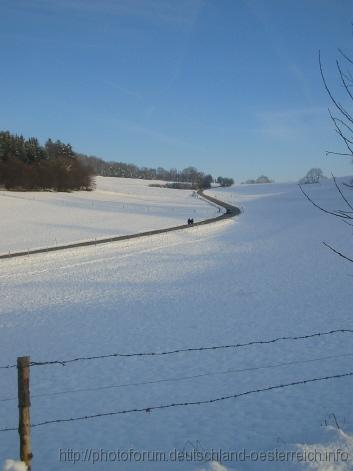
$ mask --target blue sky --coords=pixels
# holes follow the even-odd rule
[[[75,150],[104,158],[154,167],[181,168],[192,165],[215,175],[233,176],[237,182],[264,174],[276,180],[296,180],[314,165],[341,176],[353,173],[350,159],[346,157],[325,157],[325,150],[345,151],[333,130],[328,114],[329,99],[323,88],[318,68],[318,50],[321,49],[328,80],[342,101],[346,103],[334,69],[338,46],[353,56],[353,3],[348,0],[46,0],[0,0],[0,33],[1,72],[0,77],[0,129],[37,137],[43,142],[49,137],[72,143]]]

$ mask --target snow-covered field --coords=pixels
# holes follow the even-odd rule
[[[177,225],[184,224],[188,217],[192,217],[196,220],[202,220],[216,215],[218,209],[192,196],[193,191],[148,187],[156,181],[96,177],[96,191],[90,192],[57,193],[45,192],[16,192],[0,191],[0,206],[1,228],[0,253],[4,253],[58,245],[67,243],[135,233]]]
[[[171,350],[181,348],[229,344],[343,328],[353,329],[352,302],[353,265],[336,256],[320,243],[324,240],[353,255],[351,228],[312,207],[294,184],[255,185],[209,191],[245,209],[241,217],[187,230],[106,245],[2,261],[0,265],[0,327],[1,365],[14,363],[18,355],[30,354],[33,361],[60,360],[79,356]],[[295,450],[297,444],[325,444],[333,438],[322,424],[335,425],[334,416],[344,431],[353,432],[352,377],[291,387],[208,404],[97,418],[91,420],[49,425],[32,429],[33,470],[168,470],[193,471],[313,469],[296,463],[248,460],[224,464],[183,461],[176,463],[114,461],[115,456],[103,453],[129,449],[166,452],[185,449],[236,451]],[[189,401],[201,401],[279,384],[353,371],[353,334],[337,334],[332,336],[231,349],[199,351],[163,356],[100,359],[66,365],[33,366],[31,370],[32,422]],[[0,427],[17,427],[16,369],[2,369],[0,373]],[[342,207],[331,182],[320,185],[307,187],[315,199],[331,207]],[[18,436],[16,432],[0,433],[0,455],[3,460],[18,457]],[[201,203],[190,197],[182,201],[179,192],[165,192],[171,207],[179,205],[183,211]],[[142,213],[149,228],[147,208],[154,204],[141,193],[130,228]],[[101,463],[83,462],[85,449],[101,453]],[[37,234],[28,230],[27,241],[36,246]],[[27,204],[28,211],[39,212],[36,199]],[[69,451],[82,452],[80,462],[72,463],[73,456]],[[166,207],[159,192],[158,207]],[[120,201],[132,202],[136,199],[122,196]],[[0,240],[4,248],[10,232]],[[67,195],[83,204],[81,196]],[[94,196],[88,193],[85,205]],[[109,230],[119,228],[109,223]],[[38,225],[38,238],[43,229]]]

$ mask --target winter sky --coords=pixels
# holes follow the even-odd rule
[[[338,47],[353,55],[353,4],[350,0],[0,0],[1,27],[0,32],[1,70],[0,79],[0,128],[38,138],[43,142],[48,136],[70,142],[75,150],[113,160],[131,162],[138,165],[182,168],[192,164],[211,174],[233,176],[237,182],[263,173],[277,180],[296,180],[314,165],[337,175],[351,174],[353,168],[348,157],[325,157],[325,150],[345,151],[333,130],[328,114],[329,99],[323,88],[318,65],[318,50],[321,49],[328,80],[343,103],[350,105],[344,97],[335,69]]]

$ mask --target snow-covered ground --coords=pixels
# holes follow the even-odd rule
[[[313,208],[294,184],[273,184],[214,190],[209,192],[244,208],[241,217],[183,231],[100,246],[0,261],[0,327],[1,365],[14,363],[18,355],[30,354],[33,361],[66,359],[78,356],[170,350],[181,348],[229,344],[343,328],[353,329],[352,302],[353,265],[336,256],[320,243],[324,240],[353,255],[351,227]],[[105,452],[130,449],[166,452],[185,449],[236,451],[295,450],[297,444],[325,444],[330,438],[322,424],[339,425],[347,432],[353,432],[352,388],[353,377],[265,392],[209,404],[97,418],[92,420],[49,425],[32,429],[33,470],[166,470],[195,471],[313,469],[288,462],[245,461],[212,465],[199,462],[112,462],[105,462]],[[200,401],[284,383],[353,371],[353,334],[337,334],[328,337],[250,346],[245,348],[183,353],[167,356],[100,359],[66,365],[36,366],[31,367],[32,422],[188,401]],[[0,428],[17,425],[16,369],[0,370]],[[343,207],[331,182],[307,187],[315,199],[331,207]],[[17,432],[0,433],[0,455],[3,460],[19,456]],[[100,453],[103,459],[100,463],[70,461],[70,450],[84,454],[87,448]],[[142,197],[136,219],[143,212]]]
[[[190,217],[194,217],[195,221],[205,219],[216,215],[218,209],[193,196],[193,191],[149,187],[152,181],[117,178],[96,177],[96,191],[90,192],[56,193],[52,192],[16,192],[0,191],[0,210],[1,226],[0,253],[4,253],[58,245],[77,241],[97,239],[112,236],[130,234],[182,224]]]

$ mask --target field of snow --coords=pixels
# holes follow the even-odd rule
[[[0,215],[2,223],[0,246],[0,253],[4,253],[58,245],[85,240],[97,239],[112,236],[129,234],[178,225],[185,224],[188,217],[194,217],[195,221],[208,218],[217,214],[217,208],[199,199],[192,196],[193,191],[148,187],[152,181],[102,177],[96,177],[96,191],[90,192],[56,193],[52,192],[16,192],[0,191]]]
[[[230,344],[344,328],[353,330],[352,301],[353,265],[338,257],[321,244],[326,241],[352,256],[352,232],[350,227],[314,208],[292,183],[252,186],[243,185],[208,192],[244,208],[240,217],[182,231],[105,245],[1,261],[0,280],[0,327],[1,365],[15,363],[17,356],[29,354],[33,361],[62,360],[80,356],[171,350],[182,348]],[[187,471],[337,469],[345,468],[310,468],[297,463],[250,461],[214,463],[192,462],[120,462],[104,453],[131,450],[165,452],[187,449],[235,451],[296,450],[296,444],[326,444],[333,438],[322,424],[335,425],[335,420],[347,432],[353,432],[352,377],[286,388],[208,404],[96,418],[91,420],[47,425],[32,429],[33,470],[100,470]],[[353,334],[337,334],[329,336],[241,348],[187,352],[166,356],[111,358],[61,365],[31,367],[32,423],[186,401],[201,401],[285,383],[353,371]],[[0,427],[17,427],[16,369],[0,369]],[[332,208],[343,207],[331,182],[306,187],[316,200]],[[2,460],[18,457],[18,436],[16,432],[0,433],[0,456]],[[201,203],[168,191],[169,204],[184,209]],[[140,193],[135,216],[139,225],[141,213],[148,225],[143,203],[152,210],[153,203]],[[101,453],[101,463],[84,462],[85,450]],[[27,209],[35,213],[38,201],[29,200]],[[69,450],[82,454],[74,465]],[[165,207],[163,202],[156,193],[158,207]],[[94,196],[88,193],[86,203]]]

